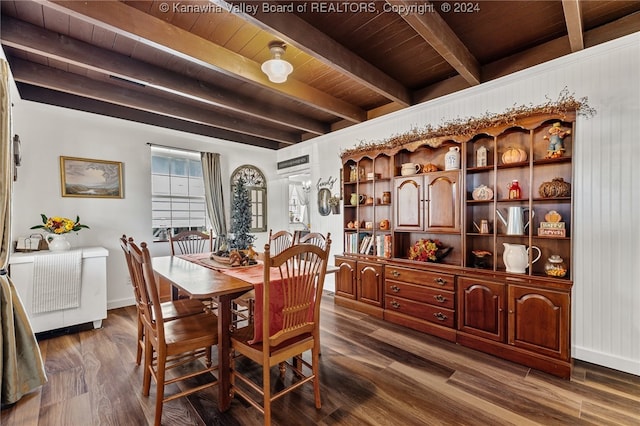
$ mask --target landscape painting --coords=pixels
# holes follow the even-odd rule
[[[108,198],[123,198],[122,171],[122,163],[120,162],[68,157],[60,156],[61,182],[62,197],[85,197]]]

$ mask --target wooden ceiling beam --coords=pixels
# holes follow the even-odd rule
[[[168,102],[164,99],[157,96],[141,93],[94,80],[89,78],[59,70],[14,57],[10,62],[13,75],[16,81],[119,105],[127,107],[215,127],[231,131],[284,143],[291,145],[300,142],[300,137],[294,134],[281,131],[252,122],[248,122],[193,106],[174,102]]]
[[[135,82],[166,92],[172,95],[198,101],[204,104],[222,108],[238,114],[317,135],[328,133],[329,127],[322,123],[297,114],[276,109],[269,105],[262,105],[221,88],[214,88],[205,84],[172,72],[153,67],[143,62],[82,42],[6,16],[2,16],[0,39],[4,45],[97,72]]]
[[[292,78],[289,78],[285,84],[271,83],[262,72],[258,63],[157,18],[118,1],[109,1],[96,3],[79,1],[51,0],[44,4],[64,13],[68,13],[84,21],[169,53],[216,71],[271,90],[275,94],[289,98],[322,111],[353,122],[362,122],[366,120],[366,112],[360,108]]]
[[[258,8],[257,12],[250,14],[243,12],[244,8],[240,7],[241,2],[233,0],[228,2],[224,0],[210,0],[226,9],[232,10],[234,14],[276,36],[306,53],[324,64],[377,93],[405,107],[411,105],[412,97],[411,92],[399,82],[334,40],[293,13],[267,13],[262,8]],[[235,9],[230,5],[236,5]]]
[[[571,51],[574,52],[579,51],[584,49],[582,13],[581,0],[562,0],[562,4],[563,8]]]
[[[414,13],[401,13],[400,16],[428,43],[466,80],[469,85],[477,85],[481,83],[480,65],[477,60],[437,12],[420,14]],[[411,0],[385,0],[391,5],[406,7],[409,11],[411,7],[415,7],[415,1]],[[430,4],[427,0],[423,4]]]
[[[21,99],[59,107],[71,109],[145,124],[168,129],[215,138],[231,142],[276,150],[290,145],[266,139],[256,137],[170,117],[92,99],[24,83],[16,82]]]

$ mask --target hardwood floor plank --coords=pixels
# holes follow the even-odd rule
[[[322,409],[315,409],[310,383],[274,402],[273,426],[337,425],[341,426],[454,425],[554,425],[640,425],[640,377],[577,361],[570,380],[565,380],[412,330],[335,305],[329,295],[322,302],[320,370]],[[54,426],[63,425],[138,426],[152,423],[156,390],[152,384],[150,397],[142,397],[142,367],[135,365],[136,335],[136,312],[134,307],[110,310],[101,330],[78,329],[69,334],[54,334],[38,337],[49,382],[14,405],[2,410],[2,426]],[[218,388],[214,387],[164,404],[162,423],[166,426],[258,426],[263,424],[262,414],[239,398],[233,399],[229,411],[220,414],[217,407]],[[247,361],[238,366],[256,377],[261,377],[260,369]],[[275,367],[272,373],[274,387],[279,386]],[[166,392],[173,392],[178,388],[172,384]],[[284,382],[295,380],[289,373]]]

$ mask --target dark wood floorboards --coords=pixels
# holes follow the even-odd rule
[[[274,425],[631,425],[640,425],[640,377],[577,361],[571,380],[562,380],[546,374],[352,311],[334,305],[332,296],[326,295],[322,307],[322,337],[321,375],[323,406],[319,411],[314,408],[312,387],[307,385],[277,402],[274,408]],[[46,385],[26,396],[14,406],[2,410],[0,423],[4,426],[143,425],[152,423],[155,385],[149,398],[141,396],[141,368],[135,365],[135,311],[133,307],[110,310],[101,330],[74,330],[73,333],[42,337],[40,343],[49,381]],[[240,399],[235,399],[230,410],[224,413],[217,412],[217,387],[164,404],[163,425],[262,425],[262,415]]]

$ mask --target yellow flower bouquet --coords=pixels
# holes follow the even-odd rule
[[[61,217],[48,217],[42,213],[41,215],[43,224],[41,225],[32,226],[30,229],[42,229],[48,232],[56,234],[63,234],[71,232],[77,232],[84,228],[89,229],[89,226],[80,223],[79,215],[77,216],[75,221],[67,218]]]

